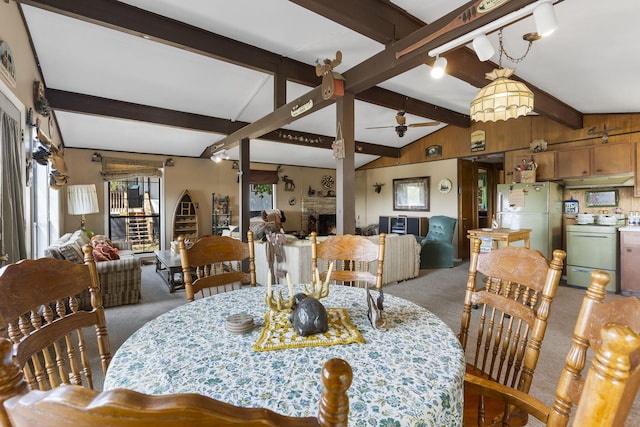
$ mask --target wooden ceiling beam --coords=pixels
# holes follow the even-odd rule
[[[475,2],[471,2],[430,25],[426,25],[391,3],[378,0],[344,0],[339,3],[326,2],[318,0],[289,0],[377,41],[386,44],[392,41],[397,41],[409,33],[403,34],[401,30],[429,35],[435,33],[434,26],[440,26],[442,19],[454,17]],[[498,66],[490,61],[480,62],[472,50],[462,47],[446,53],[448,64],[446,73],[479,88],[484,87],[488,82],[484,76]],[[574,129],[583,127],[583,114],[549,94],[518,77],[512,77],[526,84],[534,94],[534,111],[543,116]],[[386,33],[379,34],[384,28],[377,23],[381,19],[387,19],[393,29],[386,28]],[[518,9],[533,1],[512,2],[513,10]],[[426,56],[427,49],[421,49],[427,65],[431,66],[435,59]],[[379,57],[377,62],[372,62],[372,66],[384,67],[386,63]],[[444,43],[431,43],[429,50]],[[435,120],[446,121],[434,116],[424,116]],[[466,26],[464,31],[454,37],[464,34],[469,31]],[[398,74],[388,73],[385,79]],[[350,11],[348,19],[342,15]],[[370,81],[359,87],[370,86]],[[357,91],[358,87],[351,87],[350,90]],[[415,111],[409,111],[413,114],[423,115]],[[376,85],[383,80],[374,80]],[[369,17],[375,14],[375,20]]]
[[[425,25],[422,21],[391,3],[377,0],[343,0],[339,2],[334,2],[311,0],[289,0],[292,2],[355,31],[382,44],[386,45],[404,37]]]
[[[270,73],[282,78],[313,88],[321,82],[315,73],[315,67],[253,46],[218,35],[214,33],[137,8],[115,0],[84,0],[80,2],[73,0],[21,0],[21,3],[92,23],[140,37],[146,35],[152,37],[154,41],[256,70]],[[429,109],[435,110],[436,106],[422,101],[417,101],[425,111]],[[355,96],[359,101],[370,102],[365,95],[361,94]],[[396,110],[404,107],[400,105],[388,107]],[[422,115],[417,111],[407,111],[413,115]],[[438,117],[424,117],[439,121]],[[451,111],[440,107],[439,111]]]
[[[251,123],[241,121],[237,121],[161,108],[132,103],[82,94],[47,88],[46,95],[50,105],[54,110],[134,120],[226,135],[233,133]],[[264,135],[263,139],[282,143],[331,149],[335,137],[282,129],[278,129]],[[375,144],[370,144],[356,141],[356,145],[359,149],[359,153],[379,156],[398,157],[399,149]]]

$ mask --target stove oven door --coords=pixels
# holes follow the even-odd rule
[[[567,284],[582,287],[588,287],[591,281],[591,271],[596,269],[605,271],[611,275],[611,281],[607,287],[607,291],[618,292],[617,286],[618,280],[617,274],[618,250],[618,241],[617,232],[611,233],[602,233],[582,231],[567,231]]]

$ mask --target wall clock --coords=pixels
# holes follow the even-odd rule
[[[330,175],[326,175],[322,177],[322,181],[321,182],[324,188],[330,189],[333,188],[334,184],[334,180]]]
[[[440,192],[445,194],[450,192],[452,188],[452,184],[451,180],[445,178],[445,179],[440,180],[438,184],[438,188]]]

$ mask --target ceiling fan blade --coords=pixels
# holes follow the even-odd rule
[[[376,129],[391,128],[395,128],[395,126],[379,126],[375,127],[368,127],[364,129]]]
[[[435,126],[440,125],[440,122],[424,122],[420,123],[417,123],[405,125],[408,127],[416,127]]]

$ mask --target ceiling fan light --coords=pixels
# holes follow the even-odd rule
[[[540,4],[534,9],[533,14],[536,26],[536,30],[538,34],[542,37],[546,37],[552,33],[556,30],[558,26],[553,5],[551,1],[547,1]]]
[[[486,34],[482,34],[474,38],[473,43],[473,48],[479,60],[483,62],[489,60],[495,54],[495,50]]]
[[[471,119],[475,121],[485,122],[489,121],[494,122],[501,120],[506,120],[526,115],[533,110],[534,94],[521,82],[512,80],[507,78],[513,74],[514,70],[507,68],[502,69],[497,69],[487,74],[487,79],[493,79],[493,81],[479,91],[477,95],[471,103]]]
[[[431,74],[432,78],[438,79],[442,77],[445,73],[445,69],[447,64],[447,62],[446,58],[438,56],[435,61],[431,70]]]

